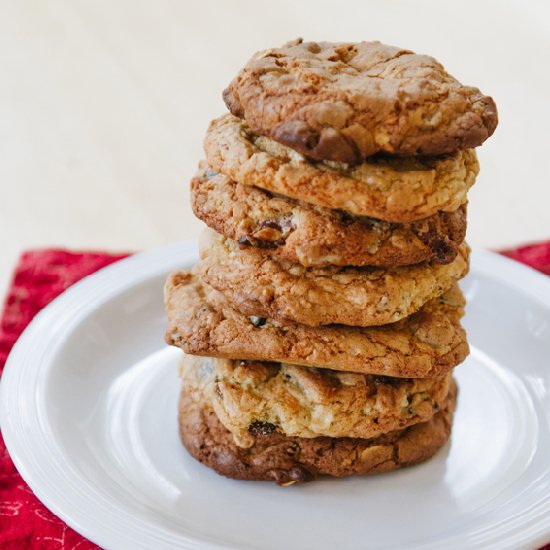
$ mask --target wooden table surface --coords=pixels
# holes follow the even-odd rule
[[[148,249],[175,240],[198,237],[201,224],[193,218],[188,202],[188,182],[201,156],[202,139],[209,120],[225,112],[220,93],[237,70],[256,49],[277,45],[301,35],[307,39],[346,40],[376,39],[436,56],[460,81],[477,86],[497,100],[501,122],[493,138],[478,150],[482,171],[470,195],[469,241],[476,246],[494,247],[550,237],[549,131],[550,127],[550,11],[545,0],[518,1],[350,0],[346,2],[279,0],[275,2],[260,1],[108,0],[1,0],[0,7],[0,290],[2,294],[19,253],[29,247],[51,246],[122,251]]]

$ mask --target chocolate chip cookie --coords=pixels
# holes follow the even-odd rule
[[[327,208],[339,209],[358,216],[366,216],[391,222],[406,223],[432,216],[440,211],[452,212],[466,202],[468,189],[474,184],[479,168],[475,151],[470,149],[439,157],[416,157],[374,156],[355,166],[330,162],[312,162],[293,150],[265,137],[257,137],[241,120],[230,115],[225,115],[211,122],[205,140],[205,150],[207,161],[211,168],[242,184],[259,187],[268,191]]]
[[[231,307],[222,295],[207,285],[201,283],[198,276],[190,272],[177,272],[168,278],[165,288],[165,301],[169,324],[166,336],[167,343],[180,347],[189,354],[247,360],[264,360],[345,371],[409,378],[429,378],[441,376],[464,360],[469,351],[465,333],[460,324],[463,313],[464,299],[458,287],[453,287],[440,297],[429,302],[418,312],[401,321],[384,326],[363,328],[338,326],[312,327],[301,325],[284,325],[269,319],[243,315]]]
[[[202,260],[198,265],[202,280],[225,295],[234,308],[243,314],[269,318],[285,323],[299,323],[313,327],[322,325],[337,324],[363,327],[393,323],[417,311],[428,301],[441,295],[458,280],[466,275],[468,270],[468,249],[466,244],[461,245],[458,255],[451,264],[435,264],[427,263],[410,266],[380,268],[366,267],[320,267],[306,268],[300,265],[273,259],[258,249],[245,247],[209,229],[202,234],[200,249]]]
[[[253,444],[247,448],[238,447],[233,440],[231,433],[224,427],[202,393],[193,389],[183,381],[179,410],[179,429],[182,442],[193,457],[220,474],[234,479],[274,481],[282,485],[311,481],[322,475],[339,477],[380,473],[419,463],[433,456],[449,439],[453,412],[456,401],[456,386],[453,384],[442,409],[428,421],[372,439],[319,437],[315,438],[304,438],[289,436],[267,430],[257,430],[252,434]]]
[[[392,266],[408,265],[429,261],[448,263],[454,260],[466,234],[466,204],[452,212],[439,212],[430,217],[406,224],[391,223],[371,218],[354,216],[342,211],[320,207],[271,193],[262,189],[237,183],[226,176],[211,169],[203,162],[191,184],[191,202],[195,215],[213,229],[229,238],[236,240],[241,244],[263,249],[272,257],[300,264],[306,267],[333,265],[340,266]]]
[[[403,155],[441,155],[479,146],[495,131],[498,121],[495,103],[476,88],[463,85],[449,74],[434,58],[377,42],[344,43],[304,42],[300,39],[282,46],[256,53],[223,93],[225,102],[232,114],[244,119],[256,134],[269,137],[313,159],[359,164],[367,157],[379,152]]]
[[[435,379],[394,378],[305,367],[283,363],[244,361],[185,355],[180,367],[180,375],[185,384],[200,388],[224,426],[232,433],[235,443],[241,447],[251,447],[254,443],[254,434],[278,432],[284,435],[311,438],[322,436],[337,437],[371,438],[421,422],[428,421],[443,405],[449,391],[451,380],[451,374]]]

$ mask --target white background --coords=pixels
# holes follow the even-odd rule
[[[355,41],[372,38],[435,56],[461,81],[477,86],[496,99],[501,121],[494,136],[479,151],[481,173],[470,195],[469,240],[474,246],[497,247],[550,237],[550,137],[550,12],[545,1],[438,1],[418,0],[276,1],[90,0],[3,0],[0,5],[0,290],[4,289],[19,252],[28,247],[53,246],[121,251],[146,249],[180,239],[197,237],[201,228],[188,206],[188,181],[201,157],[202,139],[209,120],[225,112],[220,92],[254,51],[296,38]]]

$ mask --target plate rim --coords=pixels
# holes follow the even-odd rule
[[[197,240],[186,240],[173,243],[151,250],[135,254],[115,262],[82,279],[67,289],[37,314],[18,339],[8,357],[0,382],[0,426],[8,452],[19,473],[40,501],[51,511],[80,534],[102,547],[116,548],[124,546],[129,540],[120,534],[120,526],[113,528],[107,523],[98,523],[98,519],[87,521],[92,515],[71,502],[71,498],[52,491],[55,485],[50,475],[44,475],[45,466],[39,467],[28,454],[29,450],[36,452],[39,447],[35,437],[28,441],[21,429],[22,410],[19,389],[28,384],[29,358],[34,356],[34,386],[39,381],[41,364],[35,355],[41,348],[34,343],[36,338],[48,341],[47,335],[61,345],[64,338],[54,331],[69,322],[67,310],[74,301],[79,303],[79,315],[70,315],[70,323],[77,324],[95,309],[121,292],[152,278],[182,267],[188,266],[198,258]],[[543,274],[514,260],[484,249],[474,249],[472,253],[473,270],[501,281],[550,309],[550,278]],[[519,545],[541,545],[547,543],[550,536],[550,513],[545,521],[540,521],[513,538]],[[178,536],[178,548],[196,548],[197,540],[195,536]],[[201,548],[234,548],[200,538]],[[56,460],[52,449],[45,448],[49,460]],[[123,510],[119,510],[118,521],[125,520]],[[36,417],[34,428],[40,428],[41,419]],[[75,483],[71,488],[78,493],[78,488]],[[66,486],[67,477],[61,475]],[[39,457],[44,463],[44,452]],[[131,529],[137,529],[134,522]],[[550,512],[550,499],[547,504]]]

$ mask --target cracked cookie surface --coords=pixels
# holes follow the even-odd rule
[[[255,136],[241,120],[231,115],[225,115],[211,122],[204,143],[208,164],[215,170],[242,184],[259,187],[268,191],[326,208],[339,209],[358,216],[365,216],[397,223],[406,223],[432,216],[440,211],[453,212],[466,202],[468,189],[474,184],[479,168],[475,151],[471,149],[440,157],[405,157],[375,156],[356,166],[331,162],[312,162],[296,152],[267,138]]]
[[[194,214],[214,230],[242,244],[266,250],[271,256],[308,267],[329,265],[346,266],[362,266],[409,265],[429,261],[448,263],[455,259],[460,244],[464,241],[466,230],[466,204],[452,212],[440,212],[430,217],[406,224],[397,224],[371,218],[353,216],[343,211],[316,206],[235,182],[226,176],[211,169],[203,162],[191,183],[191,200]]]
[[[267,136],[314,159],[356,163],[378,152],[405,155],[437,155],[480,146],[494,131],[499,121],[495,103],[476,88],[463,85],[450,75],[434,58],[377,42],[344,43],[304,42],[300,39],[283,46],[257,52],[224,91],[224,102],[233,114],[244,119],[256,134]]]
[[[440,297],[429,302],[418,312],[403,320],[385,326],[364,328],[339,326],[309,327],[302,325],[283,325],[273,320],[243,315],[231,307],[220,293],[200,282],[198,275],[191,272],[177,272],[168,277],[165,287],[165,302],[169,325],[166,334],[166,343],[180,347],[188,354],[248,360],[274,361],[345,371],[409,378],[429,378],[442,376],[465,359],[469,352],[465,333],[460,324],[464,306],[464,298],[456,285]]]
[[[458,255],[451,264],[435,264],[427,263],[410,266],[380,268],[372,267],[322,267],[306,268],[300,265],[277,260],[257,249],[242,246],[208,229],[201,235],[200,250],[202,260],[198,265],[202,280],[225,296],[234,309],[244,314],[274,319],[283,323],[299,323],[310,326],[337,324],[366,327],[396,322],[417,311],[428,301],[441,295],[468,272],[468,248],[466,244],[460,246]]]
[[[304,367],[285,363],[274,363],[255,361],[244,361],[185,355],[180,366],[180,375],[185,384],[197,386],[207,398],[221,422],[232,434],[236,444],[242,448],[254,445],[254,434],[278,432],[284,435],[310,438],[322,436],[335,437],[373,438],[430,419],[443,405],[451,384],[451,374],[435,379],[393,378]]]
[[[311,481],[322,475],[339,477],[380,473],[415,464],[431,458],[448,440],[451,432],[452,417],[456,401],[456,387],[453,383],[441,411],[437,412],[429,421],[371,439],[318,437],[309,439],[284,435],[277,433],[255,435],[253,445],[248,448],[241,448],[234,443],[231,433],[225,428],[200,391],[187,384],[184,379],[179,404],[179,431],[182,442],[193,457],[220,474],[234,479],[275,481],[280,484],[287,484]]]

